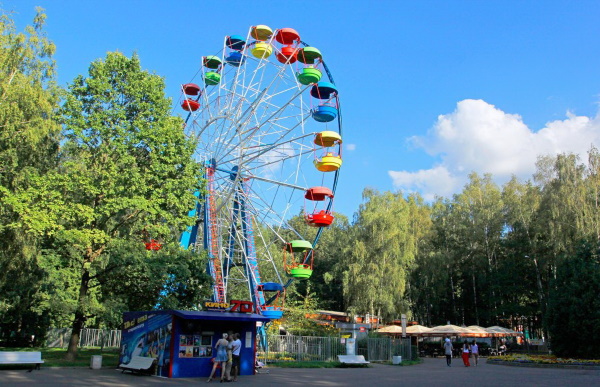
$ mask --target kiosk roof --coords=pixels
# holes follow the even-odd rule
[[[261,315],[256,314],[236,313],[229,312],[207,311],[194,311],[172,310],[171,313],[179,317],[187,319],[218,320],[252,321],[258,321],[267,322],[271,320],[271,319]]]

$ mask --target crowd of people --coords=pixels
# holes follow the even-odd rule
[[[465,340],[462,346],[461,353],[462,358],[464,366],[467,367],[471,366],[470,362],[471,356],[474,361],[474,366],[478,366],[479,351],[479,347],[474,339],[470,344]],[[454,349],[453,345],[450,338],[446,338],[443,345],[447,366],[451,368],[452,358],[452,353]]]
[[[213,368],[207,382],[208,383],[212,381],[217,369],[220,368],[221,370],[220,382],[237,382],[237,377],[240,372],[240,358],[241,342],[239,333],[228,333],[223,333],[222,338],[215,343],[216,355],[213,359]]]

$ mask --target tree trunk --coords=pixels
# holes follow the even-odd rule
[[[452,302],[453,314],[454,322],[458,321],[458,318],[456,306],[455,292],[453,278],[453,274],[451,270],[450,272],[450,276],[451,292]]]
[[[80,286],[77,307],[73,321],[72,330],[67,353],[64,359],[72,361],[76,359],[77,357],[78,348],[81,330],[83,327],[86,319],[85,312],[86,298],[88,293],[90,276],[89,270],[84,266],[82,273]]]
[[[479,318],[478,308],[477,301],[477,289],[476,285],[475,270],[473,266],[472,278],[473,288],[473,292],[474,300],[473,298],[474,305],[475,317],[476,321],[476,325],[480,325]]]

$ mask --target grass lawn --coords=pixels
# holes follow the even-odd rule
[[[420,364],[424,361],[422,359],[418,359],[416,360],[404,360],[399,364],[396,366],[410,366]],[[389,363],[387,364],[391,364],[393,363]]]
[[[488,362],[511,362],[513,363],[549,365],[565,365],[569,366],[573,365],[578,366],[600,366],[600,359],[583,359],[559,358],[554,355],[539,355],[517,354],[509,354],[502,356],[492,356],[488,357]]]
[[[77,360],[73,361],[64,360],[67,350],[62,348],[27,348],[29,347],[16,348],[0,347],[0,351],[39,351],[42,353],[43,367],[89,367],[91,363],[91,356],[96,355],[102,355],[102,367],[118,367],[119,353],[117,349],[108,349],[100,350],[100,348],[79,348]],[[27,369],[32,367],[29,365],[0,365],[0,370],[5,369]]]

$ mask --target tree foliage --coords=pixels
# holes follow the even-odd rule
[[[354,227],[350,230],[351,240],[345,251],[345,257],[347,264],[343,279],[345,300],[347,305],[351,305],[354,312],[391,317],[408,310],[404,295],[409,271],[413,264],[417,250],[418,233],[413,230],[414,226],[410,203],[403,198],[401,194],[381,193],[371,189],[366,189],[363,194],[365,203],[360,206]]]
[[[2,13],[0,17],[0,323],[5,327],[4,331],[15,332],[17,336],[34,335],[40,336],[48,319],[37,310],[41,301],[38,291],[42,286],[43,273],[38,266],[36,260],[43,246],[42,236],[46,226],[46,215],[33,216],[29,205],[44,199],[44,191],[38,191],[36,186],[42,184],[46,173],[56,167],[60,126],[54,116],[59,102],[60,90],[55,83],[55,66],[52,57],[56,46],[46,37],[43,27],[46,17],[42,9],[38,9],[32,25],[26,27],[24,32],[17,32],[10,15]]]
[[[590,242],[582,242],[578,244],[575,256],[562,260],[557,269],[556,279],[552,280],[549,296],[548,322],[548,330],[552,338],[552,349],[558,356],[590,358],[600,358],[600,352],[598,348],[598,339],[600,335],[600,285],[600,249],[597,241]]]
[[[65,265],[79,272],[79,280],[73,326],[73,335],[68,349],[71,356],[76,352],[79,331],[87,319],[96,315],[97,300],[91,289],[92,284],[111,264],[112,250],[123,240],[136,240],[141,242],[142,233],[148,233],[155,239],[170,238],[192,222],[186,215],[195,202],[194,191],[200,190],[201,172],[199,165],[193,160],[195,144],[184,135],[181,120],[170,115],[170,101],[164,96],[164,83],[162,78],[142,70],[137,55],[129,58],[119,53],[108,53],[106,58],[91,64],[88,77],[78,76],[69,87],[69,92],[60,113],[64,127],[64,144],[61,151],[61,165],[58,172],[48,177],[54,189],[60,193],[53,233],[53,245],[65,261]]]

